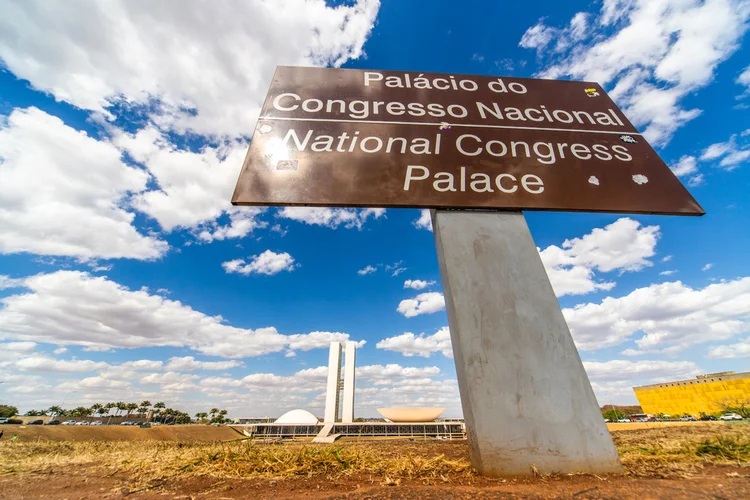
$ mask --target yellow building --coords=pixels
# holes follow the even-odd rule
[[[653,414],[667,414],[673,416],[680,416],[687,414],[697,416],[702,413],[713,414],[723,411],[719,403],[729,400],[750,400],[750,372],[739,373],[731,372],[717,373],[697,376],[695,380],[686,380],[642,386],[633,388],[644,413]]]

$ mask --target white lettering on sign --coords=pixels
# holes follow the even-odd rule
[[[493,192],[497,191],[507,194],[512,194],[518,192],[519,188],[530,194],[537,195],[544,192],[544,184],[542,179],[534,174],[525,174],[519,179],[510,173],[490,174],[482,172],[476,172],[468,176],[468,190],[478,193]],[[461,166],[456,177],[453,173],[441,171],[435,173],[432,177],[432,188],[438,192],[467,192],[467,166]],[[419,183],[430,179],[430,171],[428,167],[421,165],[408,165],[405,172],[403,190],[408,192]]]

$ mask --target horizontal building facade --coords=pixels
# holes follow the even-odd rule
[[[697,376],[696,379],[676,381],[637,387],[633,388],[644,413],[653,414],[666,414],[674,416],[681,416],[685,414],[697,416],[702,413],[709,414],[714,414],[722,411],[722,402],[750,399],[750,372],[739,373],[731,372],[722,372]]]

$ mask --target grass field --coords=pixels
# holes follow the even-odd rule
[[[698,425],[612,432],[627,474],[603,477],[572,474],[528,478],[510,482],[479,477],[469,464],[466,442],[416,442],[344,443],[334,446],[297,443],[261,445],[244,440],[218,442],[146,441],[16,441],[0,440],[0,491],[3,498],[26,498],[46,494],[63,498],[73,486],[82,498],[95,498],[105,490],[121,493],[162,494],[232,498],[255,498],[284,489],[284,497],[305,496],[314,490],[317,496],[360,491],[377,499],[380,489],[396,487],[405,494],[428,498],[448,487],[450,491],[476,488],[543,496],[580,492],[589,487],[601,493],[602,488],[611,488],[614,496],[627,497],[649,491],[652,498],[655,487],[692,488],[686,497],[700,497],[701,487],[709,492],[720,484],[723,498],[750,498],[750,425]],[[682,498],[672,491],[671,498]]]

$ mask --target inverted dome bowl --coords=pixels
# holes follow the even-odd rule
[[[444,412],[446,408],[420,407],[392,407],[390,408],[378,408],[377,411],[386,419],[396,423],[421,422],[431,422],[440,417]]]

